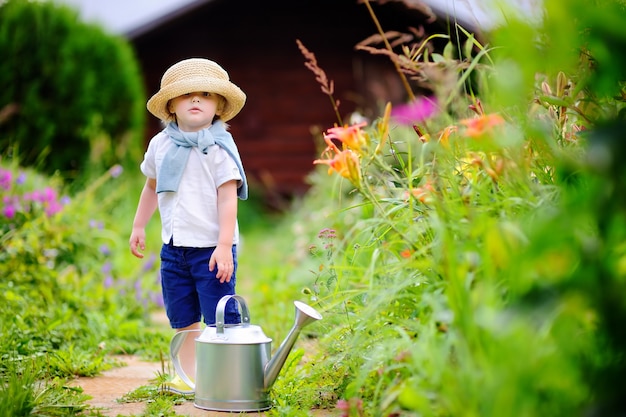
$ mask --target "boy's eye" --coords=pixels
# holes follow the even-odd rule
[[[199,93],[185,93],[182,95],[187,96],[191,96],[193,94],[199,94],[203,96],[204,97],[209,97],[213,94],[209,92],[201,92]]]

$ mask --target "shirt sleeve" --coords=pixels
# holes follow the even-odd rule
[[[238,187],[241,186],[242,178],[238,167],[236,163],[226,150],[216,145],[214,145],[216,149],[213,158],[213,173],[216,187],[219,187],[225,183],[232,180],[238,181]]]
[[[144,155],[144,159],[140,166],[141,171],[146,177],[151,178],[156,178],[157,174],[156,163],[156,153],[158,138],[157,134],[150,142],[147,150]]]

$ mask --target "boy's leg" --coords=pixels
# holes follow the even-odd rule
[[[196,331],[187,335],[179,351],[180,363],[185,373],[191,381],[195,381],[196,377],[196,363],[195,359],[196,355],[195,350],[195,339],[200,335]],[[177,332],[189,330],[201,330],[201,323],[198,322],[184,328],[176,329]]]
[[[185,330],[199,330],[201,318],[200,306],[189,264],[185,261],[188,248],[175,247],[170,244],[164,244],[161,251],[161,280],[165,309],[172,328],[179,332]],[[194,331],[186,337],[179,353],[181,366],[191,381],[195,380],[195,338],[199,335]],[[175,377],[173,381],[166,384],[166,388],[177,393],[188,394],[194,393],[179,377]]]
[[[218,270],[209,271],[208,264],[210,258],[215,248],[200,249],[194,252],[194,256],[187,259],[192,265],[192,274],[194,278],[204,321],[208,325],[215,324],[215,318],[217,305],[219,301],[223,296],[236,294],[235,288],[236,284],[237,258],[236,246],[233,245],[232,251],[233,255],[234,270],[230,282],[220,283],[216,276]],[[230,300],[227,304],[225,312],[225,323],[230,324],[240,323],[241,320],[238,306],[236,300]]]

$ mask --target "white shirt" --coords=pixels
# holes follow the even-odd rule
[[[164,243],[168,243],[173,236],[173,246],[196,247],[217,247],[219,232],[219,226],[217,204],[217,188],[230,180],[243,181],[235,162],[225,150],[218,145],[212,145],[205,156],[196,146],[192,148],[177,192],[164,192],[158,193],[158,206],[161,218],[162,228],[161,235]],[[143,174],[150,178],[156,178],[165,154],[172,148],[176,146],[163,131],[152,138],[140,167]],[[238,225],[236,223],[233,240],[233,244],[237,244],[239,239]]]

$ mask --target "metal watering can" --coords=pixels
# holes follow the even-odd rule
[[[302,328],[322,317],[315,309],[299,301],[294,301],[296,309],[295,323],[273,357],[271,357],[271,339],[267,337],[259,326],[251,325],[249,311],[244,299],[237,295],[228,295],[221,298],[216,309],[216,324],[208,326],[203,330],[189,330],[176,333],[170,344],[171,359],[177,373],[195,392],[194,406],[202,409],[218,411],[262,411],[271,408],[269,390],[275,381],[287,358]],[[181,347],[187,336],[192,333],[201,333],[195,340],[196,362],[196,382],[191,381],[182,368],[178,355]],[[224,312],[227,302],[232,298],[238,301],[241,312],[241,324],[224,324]]]

